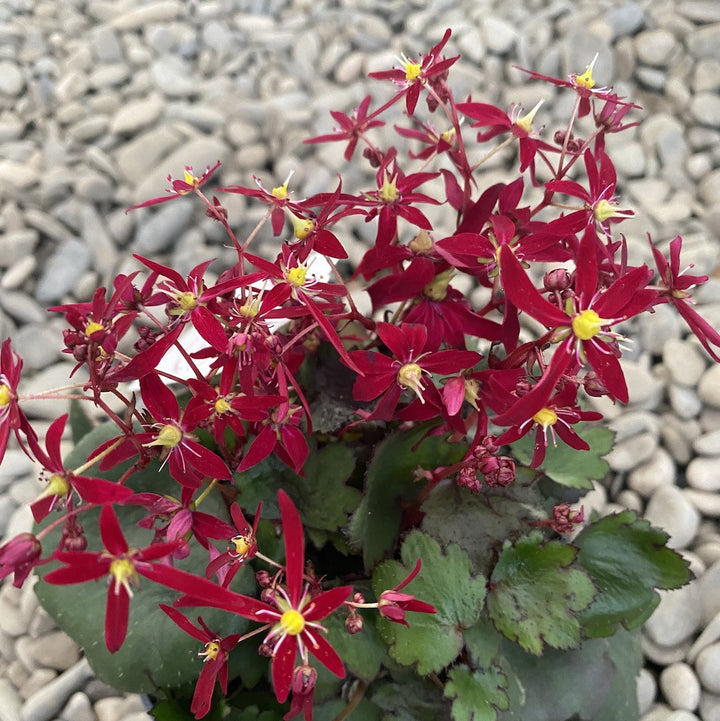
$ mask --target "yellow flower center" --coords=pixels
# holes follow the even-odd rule
[[[537,112],[543,103],[545,99],[541,99],[534,107],[530,112],[523,116],[518,119],[515,124],[527,133],[530,133],[532,129],[532,124],[535,116]]]
[[[144,445],[149,446],[163,446],[169,448],[174,448],[181,442],[183,435],[181,430],[177,426],[168,424],[163,427],[152,442]]]
[[[456,140],[456,128],[451,128],[441,133],[441,139],[450,145],[454,145]]]
[[[625,218],[633,216],[633,212],[628,210],[623,210],[618,208],[605,199],[602,199],[596,203],[593,209],[593,213],[596,220],[601,223],[613,217],[623,217]]]
[[[465,382],[464,398],[474,409],[479,411],[477,403],[479,397],[480,383],[477,379],[467,378]]]
[[[572,319],[572,327],[574,335],[581,340],[589,340],[598,334],[601,330],[603,324],[607,321],[603,321],[595,311],[591,309],[587,309],[582,311]]]
[[[93,321],[89,321],[86,325],[84,333],[87,338],[91,337],[95,332],[104,330],[104,326],[100,323]]]
[[[433,247],[432,239],[426,230],[420,230],[418,233],[408,244],[409,249],[414,253],[421,255],[429,253]]]
[[[186,291],[177,294],[176,298],[179,306],[183,313],[190,312],[196,308],[198,304],[195,294],[190,291]]]
[[[280,624],[284,632],[290,635],[295,636],[299,635],[304,630],[305,624],[305,620],[302,614],[298,611],[294,609],[289,609],[283,613],[280,620]]]
[[[446,297],[449,283],[454,273],[453,269],[448,269],[436,275],[434,279],[424,287],[423,292],[426,297],[433,301],[443,301]]]
[[[2,384],[0,387],[0,407],[7,406],[11,401],[13,396],[10,387],[6,384]]]
[[[207,642],[203,651],[198,654],[200,657],[204,657],[204,662],[211,660],[215,660],[221,651],[221,647],[218,641],[212,640],[214,641]]]
[[[417,80],[422,74],[422,67],[420,63],[415,63],[411,61],[406,60],[403,64],[405,72],[405,78],[408,83],[411,83]]]
[[[400,193],[399,193],[394,179],[390,180],[386,172],[383,184],[379,191],[379,196],[382,201],[386,203],[392,203],[396,201],[400,198]]]
[[[242,306],[241,305],[238,309],[239,314],[247,318],[254,318],[259,311],[260,307],[260,299],[247,300]]]
[[[184,171],[184,181],[189,185],[197,187],[200,182],[199,178],[193,175],[192,168],[186,167]],[[184,194],[190,191],[182,191]]]
[[[311,219],[300,218],[292,214],[291,219],[294,230],[294,234],[297,239],[302,240],[306,239],[313,231],[315,227],[315,222]]]
[[[280,186],[274,187],[271,192],[274,197],[280,200],[285,200],[288,196],[288,185],[294,171],[291,171],[284,183]]]
[[[120,585],[124,586],[131,596],[130,582],[135,582],[139,576],[131,560],[125,557],[123,558],[116,558],[111,562],[109,570],[110,575],[115,579],[114,589],[116,594],[119,590]]]
[[[592,89],[595,85],[595,81],[592,74],[594,64],[597,58],[597,54],[592,63],[586,67],[586,71],[582,74],[573,74],[572,79],[574,81],[575,85],[583,87],[587,89]]]
[[[287,280],[292,286],[301,287],[305,285],[307,272],[307,268],[303,266],[299,266],[287,270],[285,275]]]
[[[231,543],[234,544],[234,551],[238,556],[242,557],[246,555],[250,549],[252,544],[251,541],[252,540],[250,536],[243,535],[239,535],[230,539]]]
[[[410,388],[420,399],[424,403],[422,392],[425,388],[422,384],[422,369],[418,364],[410,363],[402,366],[398,372],[397,376],[397,380],[400,385],[406,388]]]
[[[549,408],[545,407],[533,415],[533,420],[544,428],[554,425],[558,419],[556,412]]]
[[[214,406],[215,412],[218,414],[222,414],[227,412],[231,409],[231,405],[229,401],[224,397],[220,397],[215,401]]]
[[[70,492],[70,485],[64,475],[53,473],[48,480],[48,486],[44,495],[50,496],[51,495],[55,495],[60,497],[65,496]]]

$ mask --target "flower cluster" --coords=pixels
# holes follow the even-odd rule
[[[267,206],[267,213],[247,239],[238,240],[220,199],[204,195],[219,162],[197,177],[189,167],[165,194],[135,208],[193,195],[226,230],[238,261],[214,275],[207,260],[184,275],[152,259],[135,256],[142,270],[115,278],[111,289],[99,288],[91,302],[57,306],[68,322],[64,348],[90,380],[47,393],[93,404],[116,428],[77,468],[66,467],[59,449],[68,416],[53,421],[43,448],[22,408],[21,360],[6,339],[0,352],[0,460],[11,434],[42,469],[48,484],[31,507],[36,521],[47,525],[35,535],[24,533],[0,548],[0,579],[14,572],[18,586],[38,564],[61,563],[44,575],[48,584],[76,584],[107,578],[105,641],[111,653],[122,647],[141,578],[182,594],[175,604],[160,607],[180,629],[202,644],[202,664],[191,708],[197,719],[209,713],[216,682],[228,693],[228,662],[237,647],[261,634],[260,652],[271,659],[270,675],[278,703],[293,697],[287,716],[311,718],[318,663],[340,678],[346,673],[343,659],[325,637],[324,619],[344,608],[350,633],[363,630],[362,609],[376,609],[382,618],[405,626],[407,612],[434,614],[434,606],[403,591],[421,571],[419,561],[408,577],[370,603],[347,582],[363,574],[355,565],[325,589],[306,558],[302,517],[285,489],[275,494],[284,544],[284,562],[267,557],[257,536],[262,507],[243,508],[243,478],[275,459],[302,478],[311,449],[346,443],[358,464],[367,463],[369,448],[391,432],[422,428],[457,448],[460,461],[416,472],[425,499],[443,479],[473,493],[513,483],[516,467],[507,445],[534,433],[533,469],[559,444],[588,449],[575,424],[602,418],[583,406],[587,395],[628,401],[618,324],[665,303],[675,306],[711,356],[719,361],[720,335],[692,307],[691,288],[706,279],[680,273],[681,238],[670,243],[670,260],[652,245],[657,270],[627,265],[626,240],[615,228],[633,213],[617,203],[617,176],[604,144],[606,135],[629,127],[624,118],[634,106],[608,89],[595,88],[592,65],[567,80],[542,77],[576,95],[570,124],[549,139],[533,126],[541,103],[527,113],[473,101],[456,102],[447,77],[458,57],[443,57],[450,31],[427,54],[372,76],[393,82],[397,93],[373,111],[370,95],[350,114],[332,112],[338,129],[306,142],[345,142],[348,162],[359,146],[375,177],[369,188],[352,195],[338,187],[305,199],[294,198],[289,179],[268,191],[258,177],[254,186],[217,188],[216,193],[239,193]],[[342,238],[347,217],[376,224],[375,240],[353,270],[373,304],[369,318],[362,314],[337,262],[348,257]],[[371,133],[401,98],[410,123],[397,134],[419,145],[417,153],[379,145]],[[185,606],[217,607],[255,624],[250,632],[222,635],[177,609]],[[516,146],[520,173],[510,182],[483,186],[482,163],[502,149]],[[146,546],[137,549],[127,542],[117,511],[121,506],[142,509],[141,527],[154,532]],[[135,488],[133,478],[155,462],[176,484],[176,495]],[[537,526],[565,534],[584,518],[565,504]],[[281,240],[274,260],[255,255],[248,248],[267,223]],[[96,507],[103,548],[89,550],[79,518]],[[236,574],[250,562],[257,568],[258,597],[234,590]],[[197,547],[208,557],[204,576],[183,570],[181,562]],[[402,529],[416,527],[422,518],[419,501],[403,507]],[[197,510],[213,492],[223,501],[224,516]],[[522,315],[534,318],[545,330],[529,340],[521,331]],[[165,362],[172,352],[184,360],[186,374],[171,371]],[[452,227],[431,220],[442,205],[449,205]],[[63,532],[56,548],[42,548],[57,527]],[[323,396],[329,396],[334,413],[323,411]],[[188,351],[187,335],[194,335],[198,350]],[[310,536],[319,547],[331,536]],[[471,298],[459,288],[477,287]]]

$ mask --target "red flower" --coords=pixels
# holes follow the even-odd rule
[[[393,81],[401,90],[394,99],[395,101],[404,95],[406,99],[406,109],[408,114],[413,114],[423,87],[434,78],[441,76],[459,59],[460,55],[450,58],[441,58],[440,54],[450,38],[451,30],[447,29],[442,39],[418,62],[403,56],[400,60],[402,67],[389,70],[370,73],[369,76],[376,79]]]
[[[598,289],[599,278],[595,231],[591,229],[582,239],[576,261],[576,273],[574,293],[568,298],[563,309],[549,302],[534,286],[509,246],[502,246],[500,253],[501,279],[507,298],[518,308],[542,323],[550,330],[542,342],[553,341],[558,343],[549,365],[536,386],[509,409],[496,417],[498,425],[513,425],[524,422],[544,407],[558,383],[573,361],[579,366],[589,364],[610,394],[626,404],[628,393],[621,367],[617,359],[620,354],[617,344],[618,335],[611,330],[612,325],[636,315],[652,305],[657,297],[657,292],[646,288],[652,272],[645,266],[634,268],[616,280],[607,289]]]
[[[293,209],[298,207],[291,202],[288,193],[288,185],[293,172],[291,172],[285,181],[281,186],[274,187],[271,191],[266,190],[257,176],[252,176],[257,185],[257,189],[240,186],[234,186],[218,189],[219,192],[226,192],[240,194],[258,198],[264,203],[271,206],[271,223],[275,237],[281,234],[283,228],[285,219],[284,210],[286,208]]]
[[[368,118],[367,113],[372,98],[368,94],[353,111],[351,117],[339,111],[330,111],[331,116],[337,122],[339,127],[334,129],[332,133],[320,135],[303,141],[307,144],[347,140],[348,144],[344,153],[345,160],[349,162],[352,158],[359,139],[363,137],[367,130],[384,125],[383,121],[371,119],[380,113],[386,106],[375,112]]]
[[[176,609],[164,604],[160,604],[161,609],[184,631],[194,638],[204,643],[204,650],[198,654],[203,660],[204,664],[197,681],[190,709],[196,719],[203,718],[210,710],[216,680],[219,680],[222,692],[227,695],[228,675],[228,659],[229,653],[235,646],[240,638],[239,634],[234,634],[221,638],[210,629],[204,622],[202,617],[198,617],[199,627],[194,624]]]
[[[574,73],[570,74],[566,80],[549,76],[521,68],[517,68],[527,73],[534,79],[541,79],[560,87],[572,88],[577,94],[579,98],[578,117],[583,117],[589,114],[591,109],[591,98],[597,97],[603,100],[612,97],[617,104],[639,107],[631,103],[625,103],[609,88],[596,88],[596,82],[593,76],[594,65],[597,59],[597,54],[591,63],[582,74]]]
[[[680,254],[682,246],[682,238],[678,235],[670,243],[670,262],[668,262],[660,251],[651,244],[652,251],[660,277],[660,282],[663,287],[660,292],[661,302],[670,303],[675,307],[699,340],[703,347],[715,361],[720,362],[720,356],[713,350],[712,345],[720,349],[720,333],[695,311],[692,306],[693,302],[689,289],[708,280],[706,276],[696,276],[684,274],[680,267]]]
[[[304,538],[302,525],[297,509],[284,491],[279,490],[278,497],[282,519],[286,556],[285,586],[276,586],[272,604],[259,602],[249,616],[260,622],[273,624],[264,644],[272,646],[272,676],[277,700],[282,703],[286,700],[292,687],[296,658],[299,651],[303,664],[308,662],[308,651],[335,675],[342,678],[345,674],[343,662],[321,633],[324,629],[319,622],[342,605],[353,590],[351,586],[344,586],[325,591],[313,596],[306,585],[303,589],[304,561]]]
[[[139,587],[139,574],[178,591],[188,593],[201,591],[206,584],[208,593],[217,587],[205,580],[163,564],[153,563],[170,555],[178,546],[177,542],[152,544],[144,549],[129,548],[112,506],[106,504],[101,510],[99,523],[100,533],[105,549],[99,552],[77,551],[58,551],[52,557],[67,565],[45,574],[44,580],[49,583],[62,585],[80,583],[109,576],[109,581],[105,621],[105,640],[108,650],[112,653],[116,652],[124,642],[128,627],[130,599],[133,595],[132,586]]]
[[[73,471],[66,470],[62,462],[61,441],[68,415],[64,414],[53,422],[47,431],[45,443],[47,454],[32,436],[28,441],[35,456],[49,474],[47,487],[31,505],[34,520],[38,523],[48,515],[60,502],[73,509],[73,492],[77,493],[86,502],[93,504],[121,502],[133,494],[132,489],[105,479],[80,475]]]
[[[34,567],[45,562],[40,559],[42,551],[41,542],[31,533],[21,533],[10,540],[0,548],[0,579],[4,579],[12,573],[14,573],[13,585],[20,589]]]
[[[23,435],[28,439],[37,437],[27,418],[18,405],[17,385],[20,379],[23,362],[19,355],[12,350],[10,338],[4,340],[0,349],[0,463],[4,456],[10,432],[12,429],[18,442],[23,450],[30,455],[25,446]]]
[[[184,175],[182,179],[175,179],[169,174],[166,179],[171,183],[171,188],[166,189],[170,195],[163,196],[151,199],[130,207],[126,211],[162,203],[181,197],[191,192],[198,192],[200,187],[204,185],[221,164],[218,160],[215,165],[211,167],[208,165],[200,177],[194,176],[192,166],[185,166]]]
[[[530,466],[536,468],[543,462],[548,444],[548,431],[551,437],[553,445],[557,447],[556,433],[567,445],[575,449],[588,450],[589,446],[570,426],[581,421],[602,419],[602,414],[594,411],[584,411],[576,404],[577,387],[567,383],[563,388],[552,396],[544,406],[530,417],[506,431],[497,440],[498,445],[511,443],[528,434],[535,428],[535,438],[534,451]],[[517,400],[517,396],[510,396],[513,402]]]
[[[357,379],[353,388],[353,398],[360,401],[370,401],[382,395],[380,402],[368,418],[374,420],[388,420],[392,418],[401,394],[406,389],[412,390],[423,404],[425,400],[423,393],[430,389],[426,384],[431,382],[423,374],[437,373],[442,374],[454,374],[474,366],[482,357],[474,351],[451,350],[432,352],[424,352],[427,340],[427,331],[423,325],[403,324],[399,327],[380,321],[377,325],[378,338],[387,346],[393,357],[374,351],[353,351],[350,355],[365,375]]]
[[[303,664],[295,668],[293,674],[291,690],[292,688],[291,707],[288,713],[283,717],[284,721],[288,721],[303,712],[306,721],[312,721],[312,712],[314,691],[317,680],[317,672],[313,667]]]
[[[206,577],[210,578],[213,574],[218,573],[224,587],[228,586],[234,576],[246,561],[254,557],[258,551],[256,534],[263,502],[259,502],[252,527],[248,524],[240,507],[234,502],[230,507],[231,517],[238,533],[224,537],[228,539],[228,548],[226,552],[214,558],[207,567],[205,573]],[[223,571],[227,566],[231,567],[227,571]]]
[[[421,560],[418,559],[415,567],[405,579],[390,590],[383,591],[380,595],[378,603],[378,610],[381,615],[393,622],[409,626],[405,618],[405,611],[435,614],[437,610],[431,604],[418,600],[413,596],[399,591],[405,587],[416,577],[421,568]]]

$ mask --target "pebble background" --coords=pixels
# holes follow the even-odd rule
[[[401,51],[412,57],[434,45],[448,25],[455,31],[447,52],[463,52],[454,85],[478,99],[530,107],[545,96],[544,123],[567,117],[569,98],[540,83],[529,83],[513,64],[560,76],[583,71],[597,51],[596,79],[613,85],[645,108],[643,126],[609,139],[623,198],[638,214],[623,224],[633,261],[649,260],[646,231],[663,247],[679,232],[685,237],[683,262],[694,262],[698,273],[714,274],[720,255],[720,8],[718,0],[664,0],[639,2],[547,0],[147,0],[1,0],[0,11],[0,337],[11,335],[31,375],[22,386],[24,394],[63,383],[69,360],[59,352],[62,318],[48,318],[47,305],[86,299],[117,272],[131,269],[130,253],[139,252],[170,262],[183,273],[207,257],[231,260],[216,226],[185,200],[126,215],[126,206],[163,193],[166,173],[223,160],[221,183],[252,184],[251,173],[263,176],[268,187],[282,183],[291,169],[297,197],[332,188],[336,170],[343,168],[340,145],[302,146],[301,139],[330,130],[329,108],[348,110],[369,90],[384,98],[393,90],[366,79],[366,72],[394,66]],[[713,365],[674,314],[664,306],[632,329],[639,339],[624,360],[632,397],[628,408],[601,405],[618,437],[611,455],[612,481],[595,489],[584,505],[603,512],[621,507],[636,509],[671,534],[671,543],[689,558],[698,580],[664,598],[644,630],[645,667],[637,685],[643,721],[720,721],[720,366]],[[21,591],[6,583],[0,591],[0,721],[147,721],[140,697],[120,695],[95,679],[79,650],[38,606],[30,583]],[[28,503],[41,489],[26,456],[10,448],[0,475],[0,535],[11,536],[30,527]],[[237,196],[224,196],[240,236],[265,212]],[[699,311],[720,326],[720,278],[716,276],[697,297]],[[57,402],[24,405],[42,427],[63,411]],[[345,186],[362,181],[362,171],[352,171]],[[363,238],[363,223],[358,223],[355,248]]]

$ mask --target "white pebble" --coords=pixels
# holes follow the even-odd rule
[[[657,683],[653,674],[645,668],[641,669],[637,682],[637,693],[639,712],[641,715],[647,712],[652,705],[656,697],[657,691]]]
[[[699,704],[701,691],[700,684],[692,668],[687,663],[676,663],[664,668],[659,677],[659,686],[669,705],[674,709],[693,711]]]
[[[695,667],[699,678],[704,688],[712,693],[720,693],[720,643],[717,642],[704,648],[698,655],[695,663]]]
[[[675,549],[688,547],[697,533],[700,521],[700,514],[678,487],[669,485],[658,487],[651,497],[647,507],[645,516],[650,523],[663,529],[669,534],[668,546]]]

